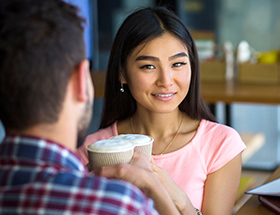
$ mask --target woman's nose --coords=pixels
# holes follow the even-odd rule
[[[161,69],[159,72],[159,76],[157,81],[157,85],[163,87],[168,87],[172,85],[173,83],[173,74],[171,70],[169,69]]]

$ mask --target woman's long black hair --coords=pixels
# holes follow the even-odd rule
[[[162,35],[166,32],[171,33],[179,38],[186,46],[188,50],[191,66],[191,81],[188,93],[184,100],[179,104],[179,109],[187,114],[190,118],[198,120],[205,119],[212,121],[216,121],[214,116],[210,112],[202,99],[200,91],[199,59],[194,41],[189,31],[176,15],[169,10],[163,7],[158,7],[152,8],[148,7],[137,11],[128,16],[119,29],[115,38],[110,55],[106,77],[103,114],[101,119],[100,128],[104,128],[110,125],[116,121],[119,121],[132,116],[136,110],[136,101],[132,96],[129,89],[125,83],[124,88],[124,93],[120,92],[121,83],[120,78],[121,71],[125,71],[127,58],[138,45],[152,40]]]

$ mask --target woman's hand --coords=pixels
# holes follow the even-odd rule
[[[159,167],[155,164],[154,160],[152,159],[151,161],[153,170],[156,174],[158,178],[164,187],[165,187],[169,194],[172,200],[181,214],[197,214],[194,212],[194,208],[188,197],[182,188],[181,188],[177,185],[163,168]]]

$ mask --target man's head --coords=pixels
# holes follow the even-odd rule
[[[62,109],[68,82],[72,74],[75,70],[85,58],[85,50],[83,38],[83,19],[77,16],[77,8],[58,0],[0,0],[0,117],[8,134],[10,130],[20,131],[31,127],[38,124],[51,124],[56,122]]]

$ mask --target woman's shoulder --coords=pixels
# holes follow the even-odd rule
[[[237,131],[233,128],[231,127],[220,123],[214,122],[207,120],[203,119],[200,124],[199,128],[201,132],[201,133],[213,136],[223,136],[221,137],[230,136],[240,136]]]
[[[203,120],[200,125],[200,138],[197,139],[195,146],[201,153],[201,157],[202,157],[205,163],[208,173],[210,173],[220,168],[232,159],[238,154],[242,152],[246,147],[239,134],[234,128],[219,123]]]
[[[202,120],[201,122],[197,133],[196,144],[197,147],[206,149],[207,148],[218,149],[221,147],[236,147],[240,146],[242,149],[244,146],[244,144],[238,132],[233,128],[229,126],[225,125],[219,123],[206,120]]]

